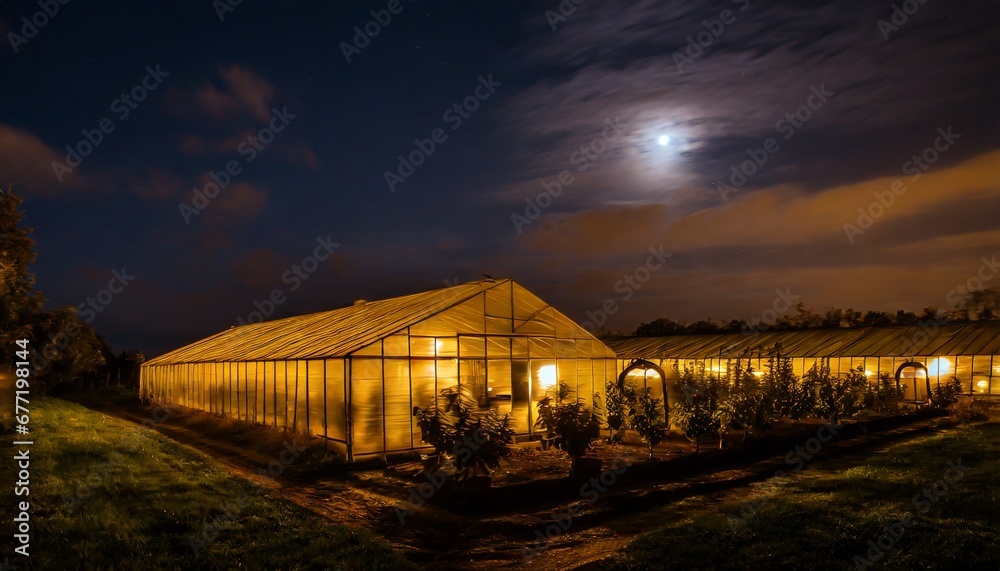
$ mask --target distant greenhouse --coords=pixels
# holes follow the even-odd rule
[[[616,378],[616,354],[588,332],[511,279],[480,281],[381,301],[361,302],[341,309],[232,328],[149,361],[141,367],[141,393],[147,397],[323,437],[350,460],[366,456],[412,451],[423,447],[412,409],[434,403],[441,389],[461,385],[475,394],[480,408],[511,414],[519,437],[532,437],[536,402],[558,382],[566,382],[577,396],[592,406],[595,391],[603,391],[606,381]]]
[[[736,359],[749,360],[756,371],[763,371],[770,352],[779,345],[781,354],[790,358],[795,373],[801,376],[817,363],[828,363],[833,374],[841,374],[860,367],[873,380],[886,373],[906,388],[905,399],[916,402],[926,401],[932,388],[954,376],[959,379],[966,394],[979,397],[1000,396],[1000,319],[965,323],[812,330],[617,338],[605,341],[620,358],[618,369],[633,384],[667,388],[685,367],[707,375],[725,376]]]

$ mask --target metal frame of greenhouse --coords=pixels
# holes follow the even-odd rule
[[[803,376],[817,361],[829,364],[832,374],[842,374],[859,367],[874,381],[879,375],[888,374],[906,387],[905,399],[913,401],[926,401],[928,389],[955,376],[960,380],[964,393],[976,397],[1000,397],[1000,319],[960,323],[927,323],[911,326],[876,326],[864,328],[735,333],[616,338],[604,341],[619,355],[618,371],[625,371],[635,362],[643,361],[656,364],[670,380],[686,368],[710,375],[725,376],[735,360],[749,361],[756,371],[763,371],[771,351],[780,343],[782,357],[790,357],[795,375]],[[646,367],[635,369],[635,375],[646,375]]]
[[[235,327],[150,360],[141,369],[140,392],[145,397],[321,437],[349,460],[424,449],[413,410],[435,403],[442,388],[461,386],[471,392],[481,408],[511,414],[514,428],[521,440],[534,437],[535,404],[557,383],[566,382],[575,396],[592,406],[595,389],[600,393],[608,380],[616,379],[616,354],[581,327],[511,279],[489,279],[381,301],[358,301],[352,306],[324,312]]]

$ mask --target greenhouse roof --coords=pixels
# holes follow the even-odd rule
[[[185,363],[325,358],[346,356],[379,340],[462,304],[485,292],[510,286],[516,314],[513,328],[517,330],[517,324],[530,320],[551,307],[511,279],[488,279],[420,293],[376,301],[357,301],[354,305],[328,311],[258,323],[236,326],[148,361],[147,366]],[[463,311],[444,320],[452,330],[465,334],[476,334],[482,327],[483,311],[473,318],[473,311]],[[566,326],[575,328],[577,337],[595,338],[563,315],[553,310],[555,322],[565,331]]]
[[[747,352],[751,354],[764,354],[780,342],[784,356],[809,358],[826,357],[905,357],[947,355],[1000,355],[1000,320],[983,321],[937,325],[933,324],[906,326],[879,326],[845,329],[825,329],[752,333],[734,333],[666,336],[662,337],[624,337],[605,340],[605,344],[614,350],[620,358],[673,358],[688,359],[735,358]]]

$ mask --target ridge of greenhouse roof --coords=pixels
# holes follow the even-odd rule
[[[753,333],[720,333],[650,337],[621,337],[602,340],[623,359],[652,358],[707,359],[741,357],[748,349],[753,356],[765,355],[776,343],[781,343],[783,356],[801,358],[836,357],[906,357],[952,355],[1000,355],[1000,320],[984,320],[980,321],[945,324],[868,326],[859,328],[815,329]]]
[[[423,292],[375,301],[357,301],[353,305],[309,314],[231,327],[221,332],[159,356],[144,363],[150,365],[207,362],[294,359],[309,359],[344,356],[389,335],[463,302],[481,293],[515,280],[506,279],[486,279]]]

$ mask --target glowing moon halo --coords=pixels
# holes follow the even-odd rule
[[[657,143],[661,146],[665,146],[669,145],[670,141],[670,137],[665,135],[661,135],[657,140]]]

